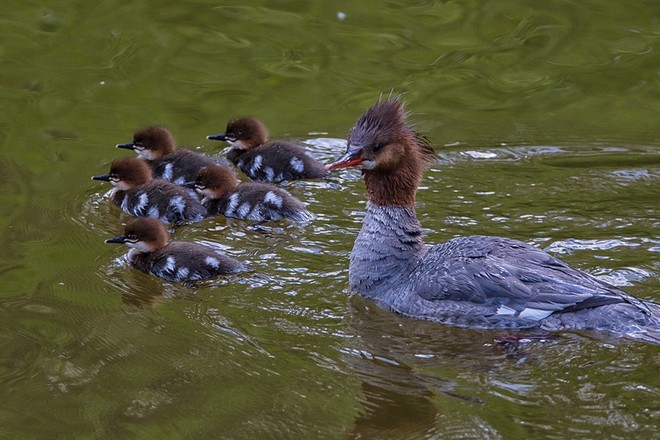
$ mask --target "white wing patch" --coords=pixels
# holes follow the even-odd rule
[[[275,174],[274,170],[270,167],[266,167],[265,170],[264,169],[267,179],[267,180],[272,181],[274,180]]]
[[[234,211],[235,211],[238,204],[238,193],[235,193],[230,196],[225,212],[225,215],[228,216],[232,215]]]
[[[177,212],[183,212],[185,209],[186,204],[185,201],[182,196],[175,196],[170,199],[169,205],[177,210]]]
[[[515,315],[516,311],[516,310],[505,305],[501,305],[497,310],[496,314],[497,313],[499,315]]]
[[[188,267],[182,267],[178,269],[176,273],[176,277],[178,280],[182,280],[186,278],[190,272]]]
[[[173,167],[172,163],[167,163],[165,166],[162,176],[163,179],[166,180],[171,181],[173,176]]]
[[[147,217],[148,216],[149,217],[158,219],[160,216],[160,214],[157,206],[152,206],[148,211]]]
[[[142,213],[146,207],[149,201],[149,198],[147,192],[143,192],[139,194],[138,198],[138,202],[134,207],[134,212],[138,213]]]
[[[246,218],[251,210],[251,205],[247,202],[243,203],[237,210],[237,215],[242,218]]]
[[[218,268],[220,265],[219,260],[213,257],[207,256],[205,259],[205,263],[209,266],[214,268]]]
[[[254,159],[250,168],[251,173],[255,174],[261,167],[263,161],[263,157],[261,155],[257,155]]]
[[[553,311],[529,308],[526,308],[519,312],[519,313],[514,309],[505,305],[501,305],[497,310],[497,315],[503,315],[514,316],[525,319],[530,319],[539,321],[546,318],[553,313]]]
[[[125,195],[122,200],[121,205],[122,210],[123,210],[130,213],[130,211],[128,205],[129,197],[126,195]]]
[[[276,194],[272,191],[268,191],[265,196],[264,199],[264,203],[271,203],[281,209],[283,200],[282,197]]]
[[[164,266],[164,271],[170,272],[174,272],[176,263],[174,257],[170,256],[171,257],[167,257],[165,267]]]
[[[295,156],[291,158],[290,163],[293,169],[297,172],[302,173],[304,170],[304,162],[299,158]]]
[[[526,308],[521,311],[519,315],[520,318],[529,318],[535,320],[541,320],[547,317],[553,313],[553,311],[543,310],[538,309]]]

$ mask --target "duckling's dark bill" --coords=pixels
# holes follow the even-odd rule
[[[110,174],[104,174],[102,175],[92,176],[91,179],[94,180],[106,181],[110,181]]]
[[[208,134],[207,139],[212,140],[226,141],[226,137],[225,133],[220,133],[222,134],[209,135]]]
[[[121,244],[125,243],[126,239],[126,236],[118,236],[113,238],[107,239],[106,238],[105,243],[114,243]]]
[[[127,142],[129,143],[124,143],[116,144],[116,148],[120,148],[134,150],[134,143],[132,142]]]

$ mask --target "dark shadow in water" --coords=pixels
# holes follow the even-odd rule
[[[198,288],[217,287],[227,286],[240,281],[245,272],[237,275],[224,276],[203,280],[180,282],[175,283],[163,280],[155,276],[141,272],[130,267],[127,261],[127,254],[115,259],[103,269],[107,275],[106,282],[111,285],[113,291],[121,294],[121,299],[124,304],[141,308],[152,308],[169,299],[200,301],[196,294]]]
[[[178,285],[164,281],[154,276],[148,275],[129,267],[126,254],[112,261],[112,263],[102,269],[107,274],[106,281],[111,286],[112,290],[121,294],[122,303],[131,306],[142,308],[149,308],[156,307],[166,299],[171,298],[191,299],[193,290],[179,287]]]
[[[357,296],[352,296],[350,325],[356,337],[354,346],[345,350],[344,360],[361,382],[361,405],[349,438],[363,439],[378,438],[430,438],[451,431],[459,435],[497,437],[497,430],[484,420],[456,419],[457,407],[475,405],[479,407],[484,405],[479,386],[462,384],[457,378],[465,374],[477,377],[488,373],[493,365],[509,365],[525,363],[530,359],[538,343],[551,339],[548,334],[528,334],[518,335],[505,332],[486,332],[454,328],[431,322],[404,318],[382,309],[371,302]],[[447,372],[447,377],[441,377],[437,372]],[[447,420],[453,421],[448,427]]]
[[[461,395],[460,391],[454,390],[453,380],[420,372],[420,365],[416,365],[416,355],[422,364],[430,360],[441,364],[457,355],[457,349],[463,352],[484,352],[484,343],[489,340],[483,336],[474,338],[476,332],[462,332],[472,334],[471,340],[464,337],[459,339],[443,326],[402,318],[380,308],[367,300],[355,296],[350,299],[353,306],[350,324],[356,336],[356,345],[347,351],[344,359],[361,381],[361,406],[349,438],[416,438],[432,436],[436,433],[438,417],[443,409],[436,406],[436,394],[441,393],[477,404],[481,403],[478,397]],[[441,343],[444,338],[449,344]]]
[[[388,438],[412,438],[424,433],[430,436],[435,430],[437,409],[433,405],[431,399],[431,393],[419,388],[417,395],[411,394],[396,393],[384,387],[379,387],[367,381],[362,381],[363,410],[355,421],[355,425],[349,437],[357,439]]]
[[[122,282],[125,286],[121,291],[121,296],[122,302],[126,305],[142,308],[152,308],[158,306],[164,299],[167,295],[165,294],[166,286],[159,280],[153,280],[138,271],[129,270]]]

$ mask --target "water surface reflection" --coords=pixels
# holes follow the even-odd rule
[[[166,4],[160,1],[35,4],[7,1],[1,28],[0,188],[2,251],[0,255],[0,435],[4,438],[399,438],[655,438],[659,424],[658,347],[591,334],[562,334],[513,345],[509,334],[461,330],[397,317],[345,292],[349,254],[366,208],[360,173],[344,170],[322,181],[290,183],[286,188],[309,204],[317,219],[304,227],[281,224],[254,225],[217,218],[173,230],[173,237],[220,246],[252,268],[247,274],[188,285],[167,283],[126,267],[122,250],[102,243],[120,232],[127,218],[107,202],[106,189],[88,180],[123,153],[113,147],[141,126],[161,124],[171,128],[182,145],[219,156],[224,146],[206,140],[204,135],[220,131],[229,118],[244,115],[260,116],[275,137],[298,139],[323,161],[333,161],[345,147],[345,138],[356,117],[381,94],[402,93],[419,127],[435,144],[439,158],[425,176],[418,195],[418,214],[430,244],[469,234],[504,235],[541,246],[574,266],[605,279],[642,298],[660,301],[658,215],[660,160],[657,136],[658,2],[558,1],[532,4],[523,0],[419,2],[253,2],[248,5],[204,1]]]

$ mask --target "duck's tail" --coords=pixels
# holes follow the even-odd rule
[[[609,332],[618,336],[660,345],[660,304],[644,302],[644,309],[629,303],[622,303],[612,304],[565,313],[561,313],[548,317],[543,323],[542,328],[548,330],[592,330]]]

